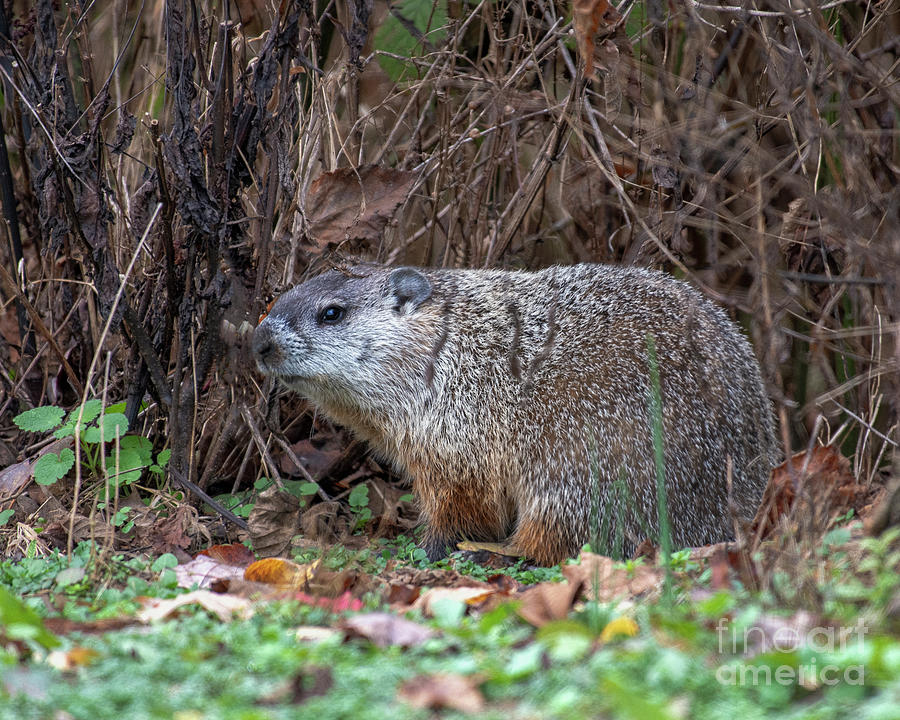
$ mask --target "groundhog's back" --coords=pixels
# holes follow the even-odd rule
[[[436,331],[445,340],[435,359],[429,406],[423,409],[423,436],[413,432],[409,469],[425,502],[437,517],[447,514],[448,501],[457,508],[447,526],[468,525],[469,536],[508,535],[523,548],[540,548],[538,557],[564,557],[596,535],[611,553],[629,553],[641,538],[658,534],[648,338],[655,344],[661,388],[665,478],[673,541],[677,546],[701,545],[733,536],[732,510],[741,521],[753,517],[777,454],[770,407],[750,345],[724,313],[688,285],[653,271],[582,264],[532,273],[445,271],[431,273],[433,309],[443,318]],[[479,532],[470,519],[483,517],[500,525],[495,532]]]

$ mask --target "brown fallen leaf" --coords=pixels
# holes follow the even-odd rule
[[[580,564],[563,566],[562,570],[563,574],[571,584],[579,584],[582,594],[588,599],[608,602],[616,599],[636,597],[657,589],[660,585],[663,575],[662,571],[652,567],[637,565],[632,572],[622,567],[614,567],[618,563],[610,558],[592,553],[581,553]]]
[[[831,446],[817,446],[810,452],[797,453],[780,465],[774,468],[752,527],[756,537],[764,538],[777,527],[782,517],[803,517],[805,521],[814,522],[818,526],[825,527],[830,519],[862,504],[868,491],[866,487],[858,485],[850,469],[849,461]]]
[[[435,674],[418,676],[404,683],[398,691],[398,697],[405,702],[418,708],[435,710],[450,709],[465,713],[475,713],[484,710],[485,700],[478,686],[480,678],[453,674]]]
[[[301,506],[298,498],[273,486],[261,492],[248,518],[249,534],[253,548],[259,557],[273,557],[284,553],[290,545],[291,540],[297,533],[300,527]]]
[[[86,634],[95,634],[106,633],[135,625],[139,622],[132,617],[103,618],[81,622],[57,616],[44,619],[44,625],[48,631],[56,635],[65,635],[75,632]]]
[[[246,567],[253,563],[256,558],[252,551],[246,546],[240,543],[230,543],[232,544],[217,545],[211,546],[199,552],[198,556],[207,556],[221,563],[239,567]]]
[[[606,602],[618,599],[631,598],[654,591],[661,585],[662,572],[654,568],[637,566],[630,572],[624,568],[615,568],[615,562],[611,558],[591,553],[581,553],[579,565],[565,565],[562,572],[568,581],[563,583],[542,583],[524,592],[518,612],[521,617],[536,627],[540,627],[553,620],[559,620],[566,617],[579,597]]]
[[[250,617],[253,613],[252,606],[249,600],[234,596],[214,593],[207,590],[198,590],[169,599],[147,598],[142,599],[142,609],[137,612],[136,616],[141,622],[146,623],[164,619],[176,613],[187,605],[197,604],[215,615],[223,622],[227,622],[236,617],[243,619]]]
[[[393,218],[400,205],[405,202],[418,177],[416,173],[371,165],[356,168],[342,168],[321,174],[311,185],[306,200],[310,235],[318,252],[337,247],[346,241],[351,243],[352,248],[366,248],[369,244],[380,240],[385,227]]]
[[[541,627],[551,621],[564,619],[571,609],[578,594],[579,586],[568,582],[556,583],[540,583],[523,593],[517,613],[526,621],[536,627]]]
[[[348,637],[359,637],[367,639],[379,647],[395,646],[406,647],[412,647],[420,645],[435,635],[429,628],[389,613],[375,612],[347,617],[339,624]]]

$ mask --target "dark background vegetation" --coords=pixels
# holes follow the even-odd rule
[[[284,446],[330,431],[296,398],[277,391],[255,374],[246,354],[248,334],[273,296],[322,266],[348,256],[431,266],[520,268],[586,261],[652,265],[688,279],[740,321],[756,347],[786,445],[796,451],[818,439],[837,442],[861,485],[883,480],[897,446],[900,349],[900,2],[704,2],[625,1],[598,19],[593,78],[584,79],[568,2],[395,2],[392,13],[382,0],[195,0],[5,1],[0,33],[3,225],[0,229],[0,468],[36,453],[39,439],[13,427],[14,414],[43,403],[73,408],[86,396],[126,402],[131,428],[172,451],[168,484],[142,487],[165,498],[161,507],[178,506],[170,491],[192,485],[213,495],[250,489],[257,477],[300,472],[279,462]],[[338,482],[354,470],[360,451],[351,448],[315,475]],[[66,508],[72,507],[72,482],[51,489]]]

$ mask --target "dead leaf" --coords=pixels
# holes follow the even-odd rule
[[[406,647],[412,647],[420,645],[435,635],[429,628],[389,613],[373,612],[346,618],[339,624],[348,637],[359,637],[367,639],[379,647],[395,646]]]
[[[28,484],[32,477],[33,463],[27,461],[11,465],[0,472],[0,497],[10,497],[16,494]]]
[[[716,590],[728,590],[732,587],[731,576],[732,572],[736,573],[739,580],[748,588],[754,588],[758,587],[759,580],[754,563],[751,561],[750,554],[747,548],[734,543],[724,542],[712,545],[693,548],[690,555],[692,561],[700,563],[708,560],[711,571],[711,589]]]
[[[339,634],[339,631],[333,628],[316,626],[300,626],[295,631],[295,639],[301,642],[317,643],[334,638]]]
[[[631,618],[620,616],[610,621],[601,632],[600,639],[603,643],[608,643],[613,639],[621,636],[628,637],[633,637],[638,633],[639,629],[637,623]]]
[[[301,704],[310,698],[327,694],[333,686],[334,682],[331,669],[323,667],[307,667],[298,672],[292,679],[259,699],[262,704],[279,704],[290,703],[296,705]]]
[[[87,539],[98,543],[109,541],[114,536],[115,530],[98,516],[90,518],[76,512],[72,526],[72,540],[77,543]],[[59,509],[46,513],[50,521],[41,534],[44,539],[60,548],[65,548],[68,542],[70,523],[70,512]]]
[[[137,612],[136,616],[142,623],[149,623],[169,617],[175,614],[183,607],[194,604],[198,604],[206,610],[214,614],[223,622],[230,622],[235,616],[241,619],[248,619],[253,613],[251,603],[248,599],[227,595],[214,593],[207,590],[198,590],[170,599],[144,598],[142,602],[142,609]]]
[[[517,559],[528,554],[512,543],[504,542],[505,543],[485,542],[462,541],[457,544],[457,549],[468,552],[477,552],[484,551],[495,554]]]
[[[66,651],[60,650],[54,650],[48,654],[46,663],[60,671],[70,671],[88,665],[101,656],[97,650],[76,646]]]
[[[572,7],[573,21],[578,49],[585,66],[585,76],[594,77],[594,39],[601,24],[605,26],[611,25],[618,21],[621,17],[617,10],[606,0],[573,0]]]
[[[200,551],[197,556],[206,556],[220,563],[240,567],[246,567],[253,563],[256,558],[252,551],[246,546],[240,543],[232,543],[224,545],[215,545]]]
[[[869,518],[866,523],[866,532],[870,535],[877,535],[892,527],[900,526],[900,478],[896,478],[887,488],[882,498],[873,509]]]
[[[465,713],[475,713],[483,710],[485,703],[484,697],[478,687],[479,681],[478,677],[453,674],[434,674],[436,675],[419,676],[405,682],[398,691],[398,698],[418,708],[435,710],[450,709]]]
[[[556,583],[547,583],[540,584],[524,592],[517,612],[525,621],[536,627],[541,627],[551,621],[565,619],[573,605],[578,593],[579,587],[568,582]]]
[[[191,546],[191,538],[187,532],[192,526],[197,524],[198,516],[196,509],[185,503],[180,505],[166,518],[157,518],[155,523],[151,527],[149,538],[154,554],[172,553],[179,549],[184,551]]]
[[[370,244],[380,241],[385,227],[393,218],[400,205],[405,202],[418,177],[416,173],[385,168],[374,165],[367,165],[359,168],[342,168],[322,174],[311,184],[306,201],[310,235],[319,252],[335,248],[348,240],[356,249],[367,249]]]
[[[328,544],[333,544],[343,537],[349,529],[349,523],[342,522],[344,507],[340,502],[319,502],[303,512],[300,518],[300,528],[305,538],[312,541]]]
[[[321,564],[319,560],[302,565],[283,558],[266,558],[253,563],[246,568],[243,575],[244,579],[253,582],[260,582],[288,588],[298,588],[307,585]]]
[[[626,568],[616,568],[613,559],[590,553],[581,553],[580,564],[563,566],[563,573],[568,581],[563,583],[542,583],[524,592],[518,612],[521,617],[538,628],[549,622],[566,618],[578,597],[607,602],[618,599],[635,597],[649,592],[659,587],[662,577],[661,570],[637,565],[631,573]]]
[[[432,588],[423,593],[413,604],[413,609],[419,609],[427,616],[433,616],[434,603],[449,599],[460,602],[471,607],[480,605],[497,593],[493,588],[473,587],[459,587],[455,588]]]
[[[210,589],[215,583],[223,581],[243,578],[243,569],[237,566],[227,564],[208,556],[200,554],[192,561],[178,565],[173,569],[177,580],[178,587],[191,588],[196,584],[199,589]]]
[[[387,583],[399,583],[421,587],[473,587],[488,590],[494,589],[493,585],[476,580],[470,576],[459,573],[453,570],[435,569],[430,568],[424,569],[419,569],[411,567],[400,567],[391,571],[383,573],[379,576]]]
[[[657,589],[662,581],[662,571],[652,567],[638,565],[631,571],[621,567],[615,568],[616,561],[604,556],[591,553],[581,553],[579,565],[565,565],[562,569],[563,574],[571,584],[580,584],[582,593],[588,599],[606,602],[627,597],[632,598]]]
[[[314,478],[318,479],[322,477],[325,471],[335,463],[343,454],[343,447],[334,436],[329,436],[324,444],[322,442],[316,443],[313,439],[305,438],[294,444],[291,448],[294,454],[301,462],[307,472]],[[280,470],[286,475],[299,475],[303,472],[297,468],[290,455],[283,453],[278,459]]]
[[[352,596],[351,592],[346,592],[337,597],[317,597],[301,591],[294,591],[290,597],[304,604],[323,608],[332,613],[344,613],[350,611],[357,612],[363,609],[363,605],[362,601]]]
[[[775,529],[783,516],[801,515],[807,520],[814,518],[824,527],[830,519],[862,504],[870,489],[857,484],[850,468],[849,460],[830,446],[818,446],[810,452],[801,452],[794,455],[789,460],[774,468],[752,527],[757,537],[764,538]]]
[[[386,595],[386,600],[391,606],[409,607],[416,601],[420,594],[421,589],[412,585],[397,583],[389,583]]]
[[[248,520],[250,539],[257,555],[264,558],[280,555],[287,550],[293,537],[297,534],[300,524],[301,506],[298,498],[273,486],[260,494]]]

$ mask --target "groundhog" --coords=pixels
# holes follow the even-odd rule
[[[751,346],[724,312],[683,281],[646,269],[583,264],[531,272],[356,266],[346,271],[330,270],[284,293],[255,331],[251,345],[259,369],[284,381],[336,422],[354,431],[412,482],[425,524],[423,547],[432,561],[444,556],[460,540],[503,542],[540,564],[551,565],[575,555],[588,540],[607,555],[628,556],[644,538],[658,539],[657,474],[653,441],[654,415],[662,420],[665,488],[671,541],[676,548],[733,539],[735,521],[753,518],[778,453],[770,407]],[[660,392],[653,393],[647,337],[655,344]],[[661,397],[661,411],[652,412],[655,397]]]

